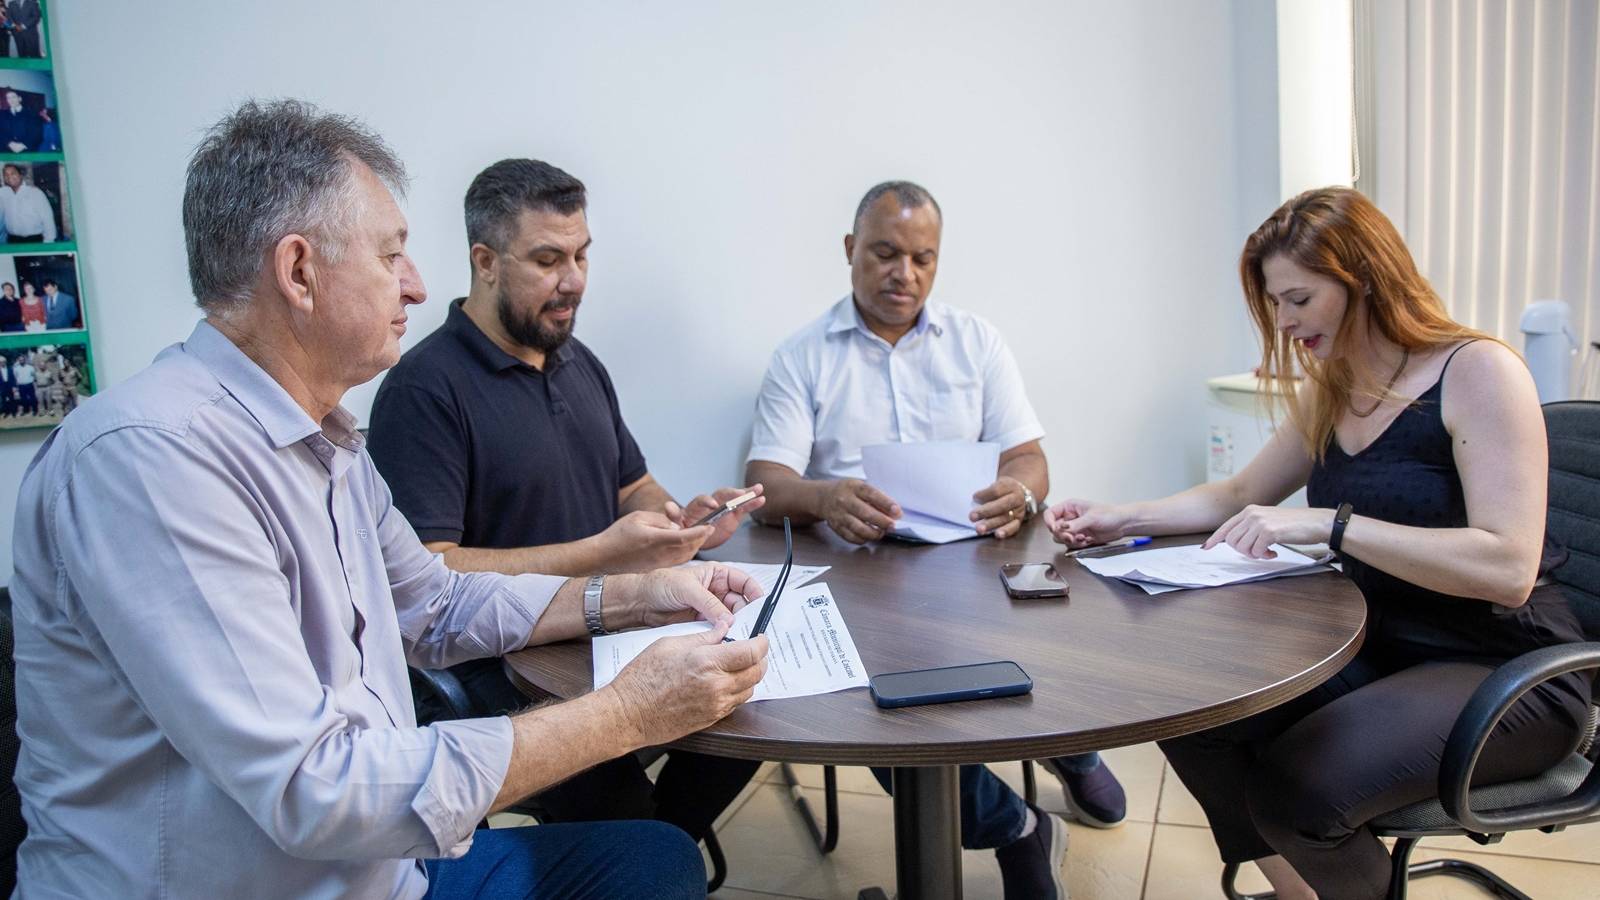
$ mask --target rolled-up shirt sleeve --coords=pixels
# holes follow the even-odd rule
[[[800,361],[794,358],[788,347],[781,347],[774,353],[758,394],[750,449],[746,462],[767,461],[784,465],[803,475],[808,468],[815,437],[815,422],[811,403],[812,389],[803,373]]]
[[[510,758],[512,734],[509,719],[468,720],[423,727],[363,727],[343,713],[309,657],[287,570],[279,564],[295,550],[276,545],[265,500],[182,433],[156,428],[127,428],[104,435],[79,451],[48,512],[68,578],[89,627],[104,642],[105,663],[176,751],[242,807],[281,850],[302,858],[347,860],[460,855],[501,787]],[[507,632],[479,621],[489,602],[434,614],[419,637],[447,647],[467,639],[499,648]],[[486,586],[451,584],[449,577],[430,571],[425,577],[441,610],[455,595],[494,596]]]
[[[983,422],[980,440],[998,443],[1003,452],[1043,437],[1045,432],[1027,396],[1025,384],[1015,358],[997,331],[985,323],[985,354],[983,368]]]

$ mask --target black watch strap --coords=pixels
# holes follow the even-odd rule
[[[1329,548],[1334,552],[1340,552],[1343,536],[1347,525],[1353,514],[1353,506],[1348,502],[1344,502],[1337,508],[1329,540]]]

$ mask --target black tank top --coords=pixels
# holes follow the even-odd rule
[[[1366,597],[1369,615],[1367,650],[1390,656],[1397,662],[1445,658],[1500,661],[1541,646],[1584,640],[1578,621],[1559,588],[1537,588],[1526,605],[1513,610],[1484,600],[1447,595],[1416,585],[1343,554],[1344,570]],[[1463,490],[1453,454],[1453,441],[1442,420],[1442,388],[1444,372],[1464,343],[1448,356],[1438,381],[1401,412],[1368,447],[1351,456],[1340,447],[1336,437],[1331,437],[1323,461],[1314,466],[1307,485],[1308,503],[1314,507],[1334,508],[1349,501],[1357,514],[1402,525],[1435,528],[1456,528],[1468,526]]]

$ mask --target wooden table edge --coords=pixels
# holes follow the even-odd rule
[[[1301,673],[1247,694],[1209,706],[1162,718],[1056,736],[1034,736],[916,745],[850,742],[806,741],[716,733],[708,729],[685,736],[664,746],[728,758],[809,764],[919,766],[971,764],[1045,758],[1104,750],[1181,736],[1232,722],[1283,704],[1311,690],[1329,679],[1356,656],[1366,637],[1368,621],[1364,614],[1361,625],[1337,651]],[[504,666],[507,676],[518,689],[533,696],[550,695],[528,681],[507,661]],[[861,692],[862,702],[872,702],[864,689],[853,689]]]

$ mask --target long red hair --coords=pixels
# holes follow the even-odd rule
[[[1262,340],[1260,372],[1287,410],[1290,423],[1300,432],[1315,459],[1322,459],[1342,410],[1358,395],[1374,402],[1387,396],[1383,382],[1390,375],[1357,369],[1347,351],[1355,335],[1358,305],[1365,305],[1369,327],[1388,340],[1414,353],[1469,338],[1493,338],[1451,320],[1436,292],[1418,270],[1412,256],[1391,221],[1361,193],[1350,188],[1330,187],[1306,191],[1283,204],[1247,238],[1240,260],[1240,274],[1246,301]],[[1262,263],[1280,253],[1303,268],[1340,282],[1348,293],[1349,301],[1333,343],[1338,355],[1323,361],[1277,329],[1276,310],[1265,289]],[[1296,362],[1309,383],[1296,390]]]

